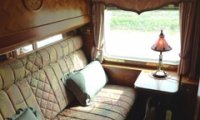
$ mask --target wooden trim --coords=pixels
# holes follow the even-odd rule
[[[6,36],[0,37],[0,43],[1,41],[0,48],[0,54],[10,51],[11,51],[21,46],[28,45],[26,44],[31,44],[36,41],[49,36],[53,36],[52,35],[64,32],[68,32],[78,28],[88,23],[89,23],[90,20],[88,15],[82,15],[84,16],[80,16],[73,18],[67,19],[53,23],[48,24],[33,28],[28,29],[15,33]]]
[[[148,62],[136,61],[129,60],[115,59],[104,59],[103,63],[107,64],[116,65],[126,66],[133,67],[141,69],[147,69],[156,70],[158,66],[158,63],[152,63]],[[178,65],[175,65],[163,64],[162,68],[165,70],[173,71],[177,71]]]
[[[116,65],[103,64],[103,66],[107,75],[109,79],[109,83],[112,84],[122,85],[125,86],[134,87],[134,83],[138,76],[141,71],[141,69],[138,69],[131,67]]]

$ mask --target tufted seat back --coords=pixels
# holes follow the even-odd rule
[[[73,97],[70,92],[67,91],[63,85],[61,79],[64,74],[83,68],[87,63],[86,57],[81,49],[82,45],[81,37],[77,36],[65,40],[35,52],[22,58],[16,60],[9,63],[0,65],[0,120],[10,117],[15,114],[16,110],[20,108],[25,108],[29,106],[35,108],[40,114],[44,119],[52,119],[67,106],[70,104],[73,99]]]

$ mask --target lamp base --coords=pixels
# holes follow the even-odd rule
[[[153,75],[154,77],[159,78],[163,78],[167,77],[167,73],[165,71],[161,70],[158,70],[154,72]]]

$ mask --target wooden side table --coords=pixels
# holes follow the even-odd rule
[[[147,99],[152,98],[154,108],[156,109],[156,120],[166,119],[167,116],[170,120],[171,119],[173,114],[174,108],[173,102],[177,92],[178,92],[179,86],[179,77],[176,73],[170,72],[168,72],[168,76],[165,78],[156,78],[152,76],[152,72],[154,71],[148,71],[143,70],[138,77],[134,84],[134,86],[137,92],[138,92],[138,96],[142,96],[143,97],[141,100],[145,98],[146,100],[144,104],[146,103],[147,105]],[[147,96],[146,98],[143,96]],[[170,111],[170,116],[169,114]],[[145,106],[147,106],[146,104]],[[146,111],[147,113],[147,110]]]

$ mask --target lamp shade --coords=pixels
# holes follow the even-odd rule
[[[168,51],[172,49],[168,44],[164,37],[164,35],[162,29],[159,37],[159,38],[151,48],[151,49],[156,51],[163,52]]]

